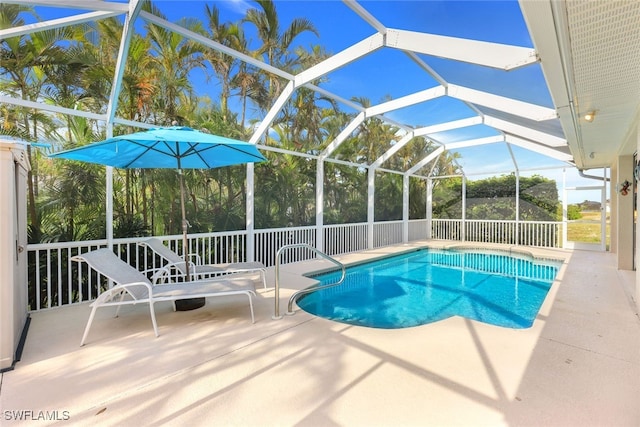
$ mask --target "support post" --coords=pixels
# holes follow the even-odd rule
[[[410,179],[408,175],[403,175],[403,243],[407,243],[409,240],[409,189]]]
[[[246,171],[246,192],[247,190],[246,201],[246,258],[248,262],[252,262],[256,260],[255,253],[255,227],[254,223],[255,215],[255,200],[254,196],[255,192],[255,167],[253,163],[248,163]]]
[[[375,168],[368,168],[368,193],[367,202],[367,231],[368,249],[374,249],[374,231],[375,209],[374,203],[375,203]]]
[[[461,218],[461,236],[460,234],[461,241],[466,242],[466,177],[464,174],[462,177],[462,189],[461,194],[462,199],[461,202],[462,207]]]
[[[324,196],[324,160],[320,158],[317,160],[316,179],[316,247],[319,251],[324,252],[323,231],[324,227],[323,218]]]
[[[427,239],[432,239],[432,226],[433,218],[432,220],[433,200],[433,182],[432,178],[427,178],[427,185],[426,192],[427,190],[426,205],[427,232],[426,235]]]

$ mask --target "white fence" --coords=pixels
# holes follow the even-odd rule
[[[95,299],[101,287],[106,285],[105,279],[90,271],[86,266],[70,261],[76,254],[107,246],[107,240],[87,241],[28,245],[28,279],[29,311],[37,311]],[[438,219],[432,221],[431,238],[438,239],[500,243],[547,247],[560,247],[559,229],[561,223],[548,222],[482,221],[466,221]],[[367,223],[336,225],[323,226],[323,252],[332,256],[402,243],[404,231],[402,220],[374,223],[371,231]],[[213,264],[246,261],[249,244],[246,231],[237,231],[189,235],[189,253],[201,255],[203,263]],[[253,234],[253,259],[271,267],[275,263],[275,257],[279,248],[287,244],[304,243],[316,247],[316,226],[255,230]],[[162,261],[136,244],[146,238],[114,239],[114,251],[130,264],[141,270],[160,267]],[[407,241],[423,240],[428,237],[428,220],[410,220],[408,224]],[[314,252],[303,249],[286,252],[281,262],[288,263],[315,258]],[[178,253],[182,253],[182,235],[158,237]]]
[[[562,247],[561,227],[563,222],[503,221],[475,220],[445,219],[433,219],[431,239],[495,243],[541,247]]]

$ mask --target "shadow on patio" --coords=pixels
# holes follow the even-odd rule
[[[256,305],[256,325],[250,322],[245,298],[211,299],[204,308],[188,312],[172,312],[169,304],[158,305],[159,338],[154,338],[146,305],[125,310],[116,320],[109,309],[99,311],[85,348],[78,345],[90,309],[87,304],[34,314],[23,357],[14,370],[3,374],[1,397],[4,423],[14,426],[18,411],[66,412],[73,425],[310,425],[563,425],[639,425],[640,411],[637,401],[640,388],[640,323],[633,309],[624,283],[631,277],[614,269],[613,254],[561,251],[562,256],[569,256],[532,329],[521,330],[505,329],[456,317],[414,328],[387,330],[351,326],[320,319],[300,311],[279,321],[272,320],[274,291],[259,289]],[[280,302],[307,283],[294,272],[314,268],[311,262],[285,266]],[[366,256],[355,254],[342,257],[345,262]]]

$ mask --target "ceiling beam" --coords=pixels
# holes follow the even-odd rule
[[[325,159],[335,151],[345,139],[355,131],[360,124],[362,124],[366,117],[365,113],[361,112],[346,128],[330,143],[320,155],[320,159]]]
[[[525,102],[461,86],[450,84],[447,89],[447,95],[460,100],[474,104],[480,105],[522,117],[537,121],[543,121],[557,118],[557,114],[555,109]]]
[[[380,34],[375,34],[363,40],[338,53],[331,56],[325,60],[296,75],[294,80],[296,87],[301,86],[329,73],[369,54],[379,49],[384,46],[384,37]]]
[[[261,122],[249,141],[251,143],[256,144],[259,140],[267,131],[273,121],[293,93],[294,89],[294,85],[292,81],[290,81],[276,100],[267,114]]]
[[[93,12],[62,18],[39,22],[2,30],[0,30],[0,39],[4,39],[12,37],[16,37],[41,31],[51,30],[72,25],[75,25],[120,15],[124,12],[116,11],[100,11],[98,12]]]
[[[484,123],[487,125],[502,131],[522,137],[552,147],[564,147],[568,145],[566,139],[562,138],[543,132],[524,126],[515,124],[511,122],[496,118],[491,116],[485,115],[484,118]]]
[[[445,148],[450,151],[453,150],[475,146],[501,142],[505,141],[505,135],[497,135],[481,138],[467,140],[449,143],[445,144]]]
[[[445,151],[444,146],[440,146],[429,154],[419,162],[405,172],[405,175],[413,175],[419,170],[441,154]]]
[[[140,11],[140,17],[147,21],[160,26],[197,42],[203,45],[226,54],[263,70],[291,81],[294,81],[294,76],[287,72],[281,70],[264,62],[237,51],[212,40],[202,35],[198,34],[183,27],[165,20],[145,11]]]
[[[106,114],[100,114],[53,105],[48,104],[44,102],[37,102],[0,95],[0,103],[19,106],[28,108],[32,108],[36,110],[48,111],[50,112],[86,118],[106,122]]]
[[[113,122],[118,104],[121,87],[127,61],[131,39],[135,31],[133,26],[140,12],[143,2],[139,0],[130,0],[129,7],[129,11],[124,22],[118,55],[116,62],[114,77],[107,108],[107,113],[108,125]]]
[[[505,137],[506,142],[549,157],[562,161],[566,162],[570,162],[573,160],[573,156],[570,154],[564,153],[549,147],[546,147],[510,134],[506,134]]]
[[[382,34],[385,34],[387,30],[385,26],[372,15],[355,0],[343,0],[343,3],[352,10],[378,32]]]
[[[421,91],[399,98],[367,108],[366,110],[367,117],[371,117],[402,108],[420,103],[443,96],[446,94],[445,88],[441,86],[436,87]]]
[[[511,70],[537,62],[538,58],[534,49],[516,46],[466,39],[430,34],[394,29],[387,29],[385,45],[394,48],[449,59],[500,69],[505,70]]]
[[[87,0],[17,0],[3,0],[2,3],[9,4],[19,4],[33,6],[40,6],[72,9],[79,10],[111,11],[125,13],[129,10],[128,4],[107,1]]]

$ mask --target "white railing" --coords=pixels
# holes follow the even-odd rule
[[[403,241],[403,221],[388,221],[384,222],[374,223],[373,230],[373,248],[377,248],[402,243]]]
[[[351,224],[329,225],[324,226],[323,239],[324,252],[330,256],[355,252],[368,249],[368,242],[367,223],[355,223]]]
[[[428,225],[429,223],[427,219],[420,219],[418,220],[409,220],[408,229],[408,241],[424,240],[428,238]]]
[[[542,222],[506,220],[502,221],[480,220],[442,219],[433,219],[432,224],[432,239],[477,242],[494,243],[553,248],[562,246],[561,233],[560,233],[562,222],[556,222],[550,221]]]
[[[562,222],[545,222],[523,221],[520,224],[520,238],[519,245],[530,246],[555,248],[559,248],[563,246],[562,239]]]
[[[70,260],[74,255],[107,246],[107,240],[102,240],[28,245],[28,295],[30,312],[92,300],[106,284],[104,279],[91,272],[87,268]],[[431,235],[433,239],[459,240],[514,244],[543,247],[560,247],[560,222],[474,221],[451,220],[434,219],[432,223]],[[323,251],[331,256],[403,243],[403,221],[388,221],[373,224],[373,242],[369,243],[369,225],[365,223],[337,225],[327,225],[323,227]],[[204,263],[213,264],[246,261],[252,258],[246,253],[247,243],[247,231],[189,234],[189,253],[201,255]],[[253,260],[262,262],[267,266],[274,266],[277,251],[285,245],[300,244],[316,246],[316,226],[254,230],[254,247]],[[113,240],[114,251],[130,264],[141,270],[161,267],[161,261],[138,245],[145,237]],[[428,220],[411,220],[408,225],[408,241],[426,239]],[[281,262],[288,263],[309,259],[315,256],[312,251],[297,249],[288,252]],[[158,237],[176,252],[182,253],[182,235]]]
[[[107,246],[107,239],[90,241],[35,244],[28,245],[28,289],[29,311],[36,311],[94,299],[104,281],[70,259],[75,255]],[[188,236],[189,253],[199,254],[204,263],[225,263],[246,261],[246,231],[236,231],[224,233],[196,234]],[[156,268],[161,266],[160,259],[136,244],[148,238],[139,238],[114,239],[113,248],[123,259],[140,270]],[[158,237],[178,253],[182,253],[182,235]]]
[[[463,240],[462,227],[462,220],[458,219],[433,219],[432,222],[431,238],[437,240],[452,240],[456,241]]]
[[[274,266],[278,250],[285,245],[298,244],[306,244],[316,247],[316,226],[308,226],[306,227],[292,227],[273,229],[255,230],[255,260],[261,262],[267,266]],[[301,251],[288,251],[283,260],[283,263],[288,263],[300,261],[308,259],[312,256],[309,252],[300,250]]]

